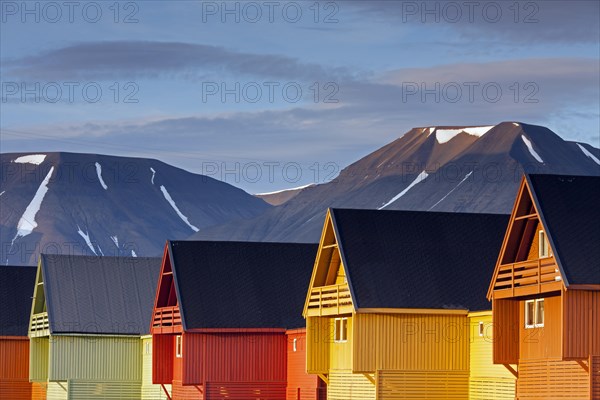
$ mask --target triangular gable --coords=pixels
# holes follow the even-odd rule
[[[182,325],[180,309],[177,295],[173,269],[168,244],[165,247],[161,269],[160,276],[158,281],[155,299],[154,310],[152,318],[151,331],[154,333],[173,333],[182,331]]]
[[[32,337],[45,336],[49,335],[49,322],[47,310],[43,275],[42,268],[42,256],[38,263],[33,297],[32,302],[29,329],[29,336]]]
[[[556,261],[550,233],[544,223],[543,217],[539,212],[534,195],[525,177],[523,176],[500,253],[496,265],[493,277],[488,290],[487,299],[514,297],[545,293],[563,289],[565,284],[565,278]],[[538,254],[539,246],[539,234],[540,230],[544,232],[549,248],[549,253],[547,257],[540,258]]]
[[[304,317],[319,315],[334,315],[348,313],[355,311],[349,286],[346,278],[347,272],[342,261],[342,256],[339,247],[330,210],[328,210],[326,216],[316,259],[306,299],[303,313]]]

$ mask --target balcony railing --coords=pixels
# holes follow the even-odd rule
[[[167,327],[171,327],[181,325],[181,318],[180,311],[178,305],[173,307],[165,307],[157,309],[154,314],[153,323],[153,328]]]
[[[520,295],[539,293],[549,290],[556,290],[560,288],[562,278],[554,257],[548,257],[539,259],[501,265],[495,283],[494,290],[501,291],[505,291],[510,290],[513,296]]]
[[[352,302],[350,292],[347,284],[339,284],[337,285],[333,285],[318,287],[314,287],[311,291],[308,306],[308,310],[311,315],[332,315],[352,311]]]
[[[30,333],[40,332],[47,332],[49,329],[49,324],[48,315],[47,311],[42,313],[34,314],[31,321],[30,328]]]

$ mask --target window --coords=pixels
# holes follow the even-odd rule
[[[545,314],[544,307],[544,299],[537,299],[535,300],[529,300],[525,301],[525,328],[544,327],[544,315]]]
[[[482,337],[484,336],[485,326],[484,328],[484,323],[480,321],[479,324],[479,330],[478,332],[480,337]]]
[[[544,231],[540,230],[539,233],[539,258],[543,258],[548,257],[550,256],[549,245],[547,238]]]
[[[146,342],[148,343],[145,343],[145,354],[150,355],[151,353],[151,351],[152,347],[150,342]]]
[[[293,340],[293,351],[296,352],[297,350],[297,340],[299,339],[295,338]]]
[[[347,340],[347,333],[348,319],[346,318],[335,318],[334,323],[334,342],[340,343],[348,341]]]
[[[181,335],[177,335],[176,338],[176,357],[181,358],[182,356],[182,337]]]

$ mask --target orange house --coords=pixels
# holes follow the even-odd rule
[[[517,377],[517,399],[600,399],[600,219],[599,215],[600,177],[545,175],[526,175],[522,181],[488,293],[488,299],[493,300],[493,321],[496,334],[493,346],[493,359],[496,364],[505,364]],[[510,364],[518,365],[516,371]]]
[[[0,398],[13,400],[45,398],[45,392],[41,386],[29,382],[29,340],[27,335],[29,324],[29,315],[31,300],[33,294],[36,276],[36,268],[30,267],[0,266]]]

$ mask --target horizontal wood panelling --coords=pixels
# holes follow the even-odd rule
[[[544,299],[545,314],[543,327],[535,328],[525,328],[525,301],[519,301],[520,347],[520,360],[532,359],[555,358],[562,358],[562,301],[560,296],[554,296],[552,297],[539,297]]]
[[[329,377],[329,384],[327,390],[327,400],[375,400],[376,396],[376,387],[367,377],[362,374],[355,374],[348,370],[331,370]]]
[[[142,381],[142,370],[141,339],[134,337],[71,336],[52,336],[50,340],[49,373],[49,380],[65,381],[70,379],[81,380],[97,380]]]
[[[419,371],[378,371],[378,400],[421,400],[426,399],[431,400],[435,399],[444,400],[449,399],[463,400],[468,398],[469,386],[468,370],[460,371],[433,371],[429,370]]]
[[[49,382],[47,386],[47,400],[68,400],[68,384],[65,380],[61,382]]]
[[[32,385],[27,379],[19,380],[8,380],[0,378],[0,398],[10,400],[30,400],[32,397]]]
[[[591,356],[590,359],[591,366],[590,367],[590,380],[592,399],[600,399],[600,355],[598,356]]]
[[[306,332],[287,333],[287,381],[286,400],[317,400],[319,378],[315,375],[307,374],[306,369]]]
[[[307,335],[306,339],[307,347],[307,373],[320,373],[325,374],[329,372],[330,350],[330,344],[332,340],[330,323],[328,318],[320,317],[309,317],[306,319],[307,331]]]
[[[46,382],[42,383],[34,382],[32,385],[31,400],[46,400],[47,398],[47,384]]]
[[[469,400],[515,400],[516,379],[512,379],[492,378],[488,379],[476,378],[471,378],[469,381]]]
[[[29,369],[29,380],[37,382],[46,382],[48,379],[49,351],[49,338],[30,338]]]
[[[372,372],[380,370],[468,370],[469,360],[469,331],[467,315],[420,315],[354,314],[353,367],[354,372]]]
[[[164,335],[154,334],[152,341],[152,356],[153,360],[152,365],[152,381],[156,384],[169,384],[174,380],[173,373],[174,365],[173,367],[174,347],[174,335]]]
[[[285,382],[280,382],[207,382],[206,387],[206,400],[284,400],[286,395]]]
[[[494,298],[493,303],[493,322],[494,330],[493,353],[493,362],[499,364],[517,364],[519,359],[519,301],[507,299],[498,300]]]
[[[175,380],[172,385],[172,400],[201,400],[204,398],[203,395],[202,386],[183,386],[181,381]]]
[[[600,291],[568,290],[563,295],[564,334],[563,351],[563,357],[566,359],[587,359],[589,355],[600,355]]]
[[[141,381],[99,381],[77,380],[68,380],[68,400],[137,400],[141,398]]]
[[[0,339],[0,379],[5,380],[28,380],[29,374],[29,339],[25,337],[20,339]]]
[[[559,359],[545,359],[543,360],[522,360],[519,365],[519,377],[517,381],[517,397],[519,400],[558,399],[584,399],[588,400],[590,397],[590,383],[589,374],[581,365],[574,361],[563,361]]]

